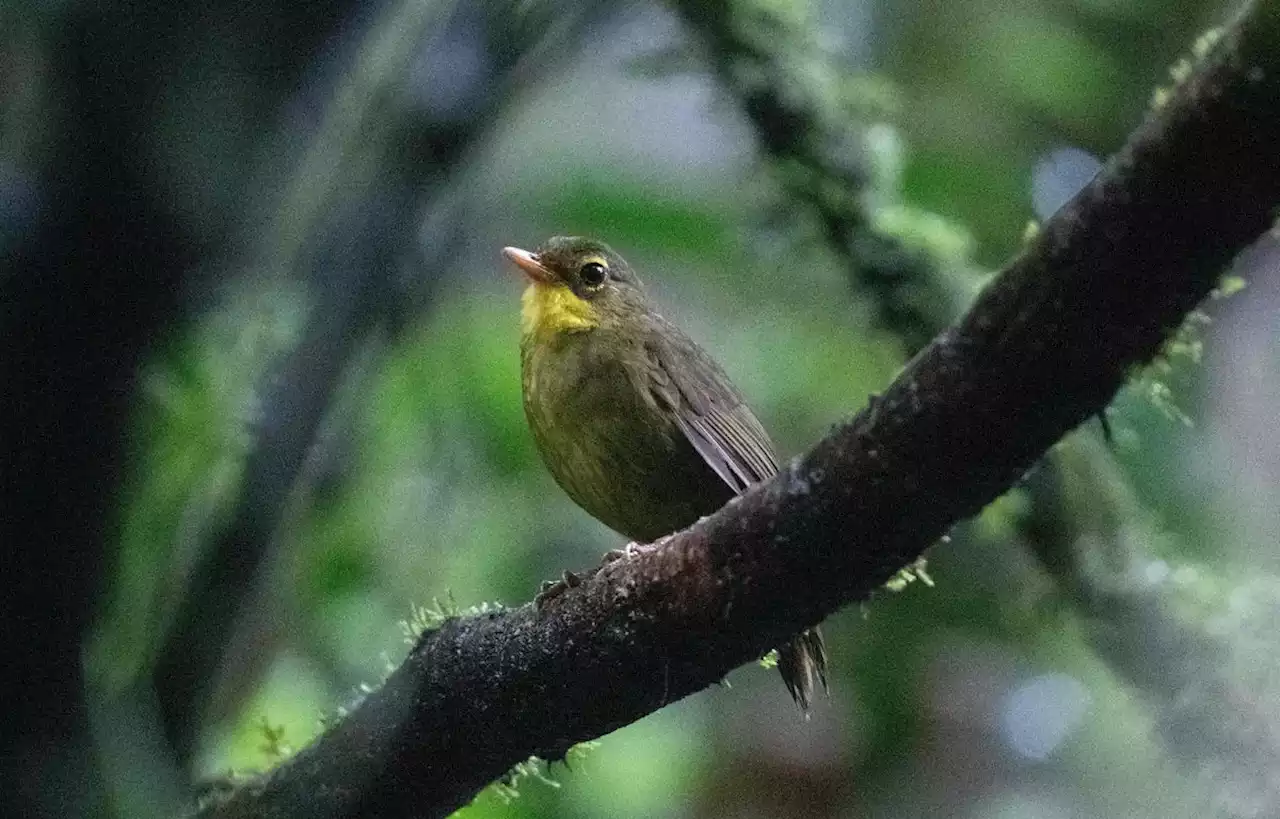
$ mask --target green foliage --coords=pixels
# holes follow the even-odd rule
[[[195,764],[197,775],[216,778],[229,770],[242,774],[270,769],[310,742],[322,731],[328,715],[336,711],[334,687],[322,668],[312,659],[285,652],[274,659],[253,692],[242,705],[237,718],[216,725],[206,738]]]
[[[980,83],[986,77],[995,93],[1012,95],[1047,116],[1089,125],[1108,123],[1117,115],[1119,100],[1104,93],[1120,80],[1121,72],[1116,59],[1105,47],[1057,16],[1029,8],[1018,14],[991,14],[983,20],[979,34],[981,46],[968,53],[982,57],[973,61],[972,70]]]
[[[960,226],[932,212],[903,205],[879,208],[875,214],[875,226],[882,233],[899,239],[907,250],[921,250],[945,266],[959,267],[967,263],[974,251],[974,238]]]
[[[984,509],[976,521],[976,529],[985,540],[1007,540],[1014,537],[1020,522],[1028,512],[1029,500],[1025,490],[1015,487],[998,498]]]
[[[1026,194],[1026,178],[1009,174],[1008,158],[941,147],[914,146],[904,172],[903,185],[912,203],[943,218],[963,221],[967,231],[973,234],[977,259],[992,264],[999,262],[1016,247],[1016,226],[1026,223],[1029,198]]]

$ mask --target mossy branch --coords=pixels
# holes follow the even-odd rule
[[[1280,767],[1280,743],[1259,741],[1266,695],[1242,696],[1236,668],[1221,659],[1230,653],[1223,635],[1170,603],[1171,585],[1138,582],[1136,566],[1150,562],[1142,547],[1160,536],[1109,453],[1086,435],[1070,436],[1043,459],[1033,481],[1026,485],[1027,513],[1019,516],[1017,533],[1085,623],[1088,642],[1118,678],[1136,688],[1151,711],[1170,755],[1200,777],[1202,787],[1223,815],[1249,816],[1252,804],[1280,804],[1280,783],[1269,772]],[[825,245],[844,266],[858,293],[872,300],[880,326],[898,335],[912,355],[959,312],[969,279],[962,245],[937,240],[948,233],[917,213],[900,222],[916,228],[899,234],[931,241],[899,241],[883,204],[897,194],[884,158],[874,150],[876,128],[857,117],[866,109],[866,80],[859,84],[834,54],[825,53],[797,6],[749,0],[708,4],[699,0],[672,0],[699,41],[707,45],[709,61],[723,87],[755,129],[760,148],[787,198],[822,226]],[[1198,360],[1197,332],[1206,317],[1196,310],[1166,347],[1163,358],[1145,371],[1139,388],[1171,418],[1188,423],[1160,378],[1172,359]],[[1216,44],[1222,30],[1209,29],[1170,70],[1175,85],[1184,81]],[[957,533],[963,548],[984,548],[979,532],[969,528]],[[1162,87],[1151,96],[1153,106],[1165,106],[1173,89]],[[1240,279],[1225,279],[1217,295],[1228,295],[1242,286]],[[1089,499],[1067,510],[1066,495]],[[1033,239],[1040,229],[1033,222],[1025,239]]]
[[[889,95],[873,81],[852,74],[824,49],[800,10],[804,5],[760,2],[756,0],[673,0],[672,5],[705,48],[712,71],[749,121],[785,195],[813,217],[823,240],[846,266],[859,291],[869,295],[877,324],[899,336],[908,350],[915,353],[959,313],[972,294],[970,262],[954,252],[940,253],[909,245],[886,228],[896,220],[881,218],[872,202],[887,192],[885,165],[891,165],[876,148],[878,130],[868,127]],[[914,219],[917,231],[926,219]]]
[[[204,809],[209,817],[442,817],[468,801],[480,788],[532,754],[555,760],[576,742],[599,736],[713,683],[784,638],[852,601],[865,599],[952,527],[1009,488],[1063,435],[1104,407],[1135,366],[1150,359],[1190,310],[1214,288],[1226,262],[1271,226],[1280,189],[1274,146],[1280,143],[1280,1],[1254,4],[1097,178],[987,287],[967,315],[932,341],[879,399],[777,475],[701,523],[635,556],[609,564],[548,604],[451,620],[422,636],[402,665],[349,716],[273,773]]]

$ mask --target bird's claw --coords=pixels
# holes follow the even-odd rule
[[[560,579],[543,581],[537,594],[534,599],[535,606],[540,609],[547,602],[561,595],[569,589],[579,587],[583,582],[583,578],[571,571],[565,570]],[[605,553],[601,562],[601,566],[608,565],[619,560],[627,559],[640,553],[642,545],[634,541],[619,549],[613,549]],[[591,571],[588,575],[593,575],[599,568]]]
[[[569,570],[565,570],[560,579],[543,581],[539,591],[534,600],[535,606],[540,609],[546,602],[559,596],[569,589],[581,585],[582,581],[580,576]]]
[[[640,547],[638,543],[633,541],[628,543],[621,549],[612,549],[605,553],[602,559],[602,565],[606,565],[623,559],[627,559],[639,553]]]

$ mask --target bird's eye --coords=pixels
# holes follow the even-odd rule
[[[590,262],[580,267],[579,276],[582,283],[588,286],[593,287],[599,286],[605,279],[607,274],[607,270],[605,266],[598,262]]]

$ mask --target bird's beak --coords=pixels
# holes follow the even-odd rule
[[[557,282],[556,276],[540,262],[535,254],[515,247],[505,247],[502,252],[504,256],[518,267],[535,283],[552,284]]]

